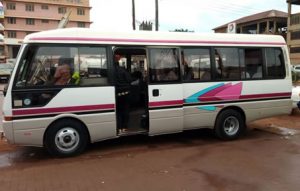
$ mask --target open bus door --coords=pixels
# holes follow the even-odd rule
[[[123,47],[115,47],[113,50],[114,65],[116,86],[115,87],[116,107],[117,123],[118,135],[126,135],[146,133],[148,132],[148,112],[147,107],[148,103],[147,84],[147,74],[146,76],[147,65],[146,52],[145,48],[137,47]]]

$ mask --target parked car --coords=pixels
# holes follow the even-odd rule
[[[0,64],[0,79],[1,83],[3,81],[7,82],[9,80],[11,73],[13,69],[13,65],[9,64]]]

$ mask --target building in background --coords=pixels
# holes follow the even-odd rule
[[[271,10],[267,11],[248,16],[244,17],[223,25],[213,29],[216,33],[226,33],[230,31],[233,31],[234,33],[253,34],[278,34],[282,35],[286,38],[286,34],[287,22],[288,14],[284,12],[276,10]]]
[[[89,0],[3,0],[2,2],[4,10],[4,17],[3,21],[4,31],[4,41],[5,47],[4,51],[7,58],[16,58],[20,45],[20,43],[26,35],[35,32],[57,28],[60,21],[63,16],[69,11],[71,11],[68,23],[66,27],[82,27],[89,28],[91,23],[90,18],[90,9]]]
[[[288,6],[288,25],[287,42],[290,52],[290,59],[292,64],[297,65],[295,64],[300,64],[300,13],[296,13],[292,14],[292,7],[297,6],[299,7],[300,3],[300,0],[287,0]]]

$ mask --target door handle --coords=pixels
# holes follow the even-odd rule
[[[159,89],[153,89],[152,92],[153,97],[158,97],[159,95]]]

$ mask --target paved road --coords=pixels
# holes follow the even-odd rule
[[[100,190],[120,190],[124,191],[141,190],[170,190],[179,191],[202,190],[211,191],[224,190],[232,191],[236,190],[253,191],[299,190],[300,184],[300,135],[291,136],[275,134],[255,129],[270,126],[283,126],[300,129],[299,114],[292,116],[283,116],[264,120],[253,123],[245,136],[239,140],[230,142],[223,142],[217,139],[207,130],[191,131],[179,134],[153,137],[140,136],[130,137],[124,137],[120,139],[106,141],[91,145],[85,153],[77,157],[62,159],[53,158],[42,148],[18,147],[8,145],[4,140],[0,140],[0,191],[11,191],[70,190],[74,191],[79,190],[89,191]]]

